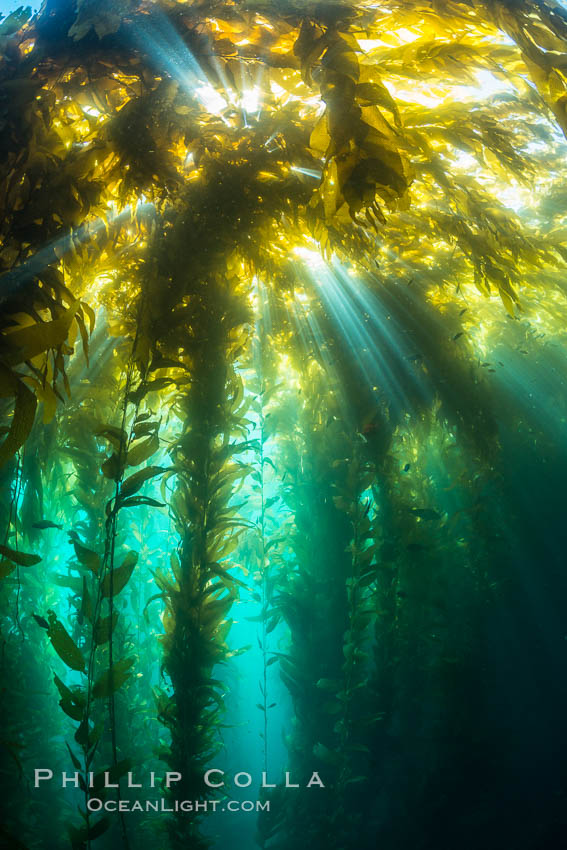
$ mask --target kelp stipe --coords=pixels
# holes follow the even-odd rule
[[[148,282],[149,291],[159,292],[160,302],[148,298],[148,349],[154,369],[165,368],[176,388],[172,401],[180,429],[169,449],[171,464],[164,478],[164,494],[169,486],[170,504],[179,538],[178,550],[171,555],[171,573],[155,576],[166,607],[163,639],[163,667],[172,691],[162,690],[158,700],[159,717],[171,734],[171,745],[162,756],[169,768],[183,776],[174,792],[188,800],[205,799],[212,791],[203,784],[204,770],[219,746],[214,730],[222,704],[222,683],[213,677],[213,668],[229,655],[225,641],[230,625],[228,614],[242,582],[228,571],[232,564],[227,560],[245,523],[236,516],[237,508],[229,504],[235,483],[249,471],[245,464],[238,464],[238,456],[249,447],[239,409],[242,401],[242,382],[234,370],[234,360],[247,336],[244,324],[249,316],[238,296],[231,292],[214,267],[219,262],[215,253],[210,258],[211,269],[201,268],[201,277],[188,269],[192,238],[188,228],[195,214],[187,207],[179,211],[171,228],[166,228],[151,268],[156,277]],[[188,839],[196,846],[208,846],[198,831],[199,815],[182,813],[170,825],[172,846],[185,846]]]
[[[143,375],[134,391],[133,386],[133,363],[131,357],[126,364],[126,380],[120,388],[123,401],[121,420],[118,425],[106,423],[92,415],[75,414],[87,429],[82,438],[86,450],[80,455],[74,454],[74,469],[84,475],[75,497],[88,520],[67,531],[77,559],[70,565],[81,577],[68,576],[67,582],[76,593],[77,634],[81,636],[79,647],[53,612],[48,612],[48,618],[38,617],[37,622],[45,629],[54,648],[66,665],[84,676],[79,685],[68,687],[59,676],[55,676],[62,711],[79,724],[73,738],[83,754],[80,760],[68,746],[73,767],[80,772],[79,784],[84,794],[84,805],[79,809],[84,819],[84,826],[68,825],[72,844],[76,847],[88,846],[110,827],[108,818],[93,817],[90,799],[102,800],[108,795],[107,785],[116,786],[118,802],[121,798],[117,781],[132,768],[132,761],[126,757],[118,739],[115,703],[116,693],[128,680],[135,657],[118,654],[115,649],[117,636],[124,652],[124,628],[118,628],[119,616],[114,600],[126,586],[138,561],[138,552],[123,552],[120,565],[116,565],[119,514],[122,509],[158,504],[153,500],[136,495],[143,483],[161,473],[161,469],[150,465],[128,476],[127,470],[146,462],[159,447],[158,424],[139,411],[146,389],[147,381]],[[102,440],[111,448],[111,455],[101,457],[95,478],[91,457],[96,457],[95,438]],[[129,846],[125,819],[121,815],[120,820],[123,847]],[[107,702],[108,719],[100,707],[102,702]],[[103,412],[99,407],[95,415],[100,418]]]

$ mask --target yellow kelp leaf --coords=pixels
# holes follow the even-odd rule
[[[559,124],[567,136],[567,94],[555,101],[552,108],[555,115]]]
[[[127,464],[131,466],[136,466],[145,461],[159,449],[159,438],[157,434],[154,434],[147,439],[135,445],[128,451],[127,460]]]
[[[96,318],[94,310],[90,306],[90,305],[85,302],[81,302],[81,306],[87,317],[88,317],[90,330],[90,334],[92,334],[94,330]]]
[[[566,84],[562,74],[555,70],[552,70],[548,77],[548,84],[550,97],[554,101],[564,96],[567,90]]]
[[[386,139],[390,140],[390,144],[395,148],[395,143],[396,135],[394,130],[376,106],[361,107],[361,113],[364,123]],[[383,139],[380,143],[384,143]]]
[[[322,64],[325,68],[334,72],[348,77],[355,82],[358,82],[360,74],[358,59],[354,50],[340,37],[336,42],[329,47],[322,58]]]
[[[232,617],[224,622],[219,626],[215,635],[215,639],[220,643],[224,643],[227,637],[233,622]],[[243,588],[247,585],[242,584]]]
[[[43,423],[48,424],[52,421],[56,413],[57,401],[56,395],[51,385],[46,382],[45,386],[42,387],[40,393],[38,393],[38,397],[43,403]]]
[[[293,46],[293,53],[300,59],[302,76],[305,81],[308,85],[312,85],[311,72],[311,68],[317,60],[328,44],[326,35],[322,34],[321,30],[306,20],[302,23],[298,37]]]
[[[203,606],[201,612],[201,624],[204,629],[208,631],[212,631],[216,629],[219,623],[223,621],[226,617],[235,600],[233,593],[222,597],[214,599],[210,597]]]
[[[336,162],[334,161],[329,164],[326,174],[322,189],[322,196],[326,219],[330,219],[336,211],[339,188],[339,182]]]
[[[249,24],[243,16],[235,14],[235,17],[231,20],[226,19],[216,16],[215,19],[216,24],[222,33],[225,34],[234,33],[232,34],[248,33],[249,29]]]
[[[126,432],[121,428],[108,424],[104,424],[95,429],[93,433],[95,436],[104,438],[118,451],[122,451],[128,440]]]
[[[376,72],[371,73],[367,65],[361,68],[361,82],[356,85],[355,92],[355,96],[363,106],[370,105],[381,105],[390,111],[394,117],[396,125],[401,126],[401,119],[397,105],[388,90],[380,81]]]
[[[120,498],[124,498],[132,495],[140,489],[144,482],[165,472],[164,468],[156,466],[151,466],[135,473],[124,481],[121,488]]]
[[[546,27],[538,22],[534,21],[530,23],[529,36],[541,47],[547,50],[558,51],[563,52],[565,49],[565,42],[559,38]]]
[[[135,343],[133,357],[142,372],[149,366],[151,351],[151,339],[142,329],[138,335],[137,335]]]
[[[88,334],[82,312],[78,312],[76,316],[76,323],[79,329],[81,336],[83,348],[83,352],[86,360],[87,368],[89,365],[89,339]],[[70,338],[69,342],[72,346],[73,344]]]
[[[130,551],[126,556],[121,566],[113,570],[112,575],[109,571],[105,576],[101,586],[101,592],[103,597],[116,596],[126,585],[130,578],[138,560],[138,554],[134,551]]]
[[[328,130],[326,111],[320,118],[316,124],[311,134],[309,145],[312,150],[317,154],[321,156],[325,156],[331,142],[331,137]]]
[[[33,393],[5,367],[0,364],[0,397],[15,396],[15,407],[9,431],[3,443],[0,447],[0,466],[7,462],[20,448],[26,440],[33,425],[37,404],[37,400]]]
[[[350,225],[352,220],[350,213],[348,204],[345,202],[343,202],[336,212],[335,216],[336,216],[335,220],[339,223],[343,225]]]
[[[99,572],[101,564],[100,556],[92,550],[86,547],[79,541],[78,537],[74,537],[73,542],[76,555],[79,561],[82,565],[96,574]]]
[[[57,404],[57,397],[51,385],[47,379],[44,384],[30,376],[25,376],[22,380],[34,388],[36,396],[39,402],[43,402],[43,424],[49,424],[55,416]]]
[[[119,456],[115,453],[105,459],[101,466],[101,470],[106,478],[116,481],[121,477],[123,470]]]
[[[39,354],[52,348],[57,348],[65,342],[73,319],[79,307],[79,300],[57,319],[50,322],[32,325],[15,331],[4,336],[3,341],[10,349],[2,358],[7,365],[14,365],[31,359]]]
[[[516,315],[516,311],[515,309],[516,303],[510,295],[504,289],[499,289],[499,294],[501,299],[508,314],[514,319]]]

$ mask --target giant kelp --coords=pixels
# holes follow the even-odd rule
[[[270,770],[278,704],[270,695],[274,667],[290,695],[294,715],[287,727],[289,765],[304,781],[315,768],[326,778],[326,789],[291,798],[281,786],[274,791],[274,813],[260,821],[260,846],[372,847],[378,835],[385,846],[454,846],[468,796],[489,758],[500,778],[512,774],[498,740],[502,719],[487,696],[498,675],[490,656],[509,607],[522,611],[522,579],[503,543],[506,534],[522,536],[521,504],[507,486],[511,464],[530,441],[562,469],[545,417],[551,400],[565,420],[563,388],[529,394],[547,364],[564,365],[552,346],[563,342],[565,237],[564,174],[566,12],[548,0],[330,2],[137,2],[117,5],[47,1],[32,19],[23,9],[0,23],[1,186],[0,393],[3,399],[1,594],[8,763],[24,770],[38,754],[30,739],[39,719],[31,691],[27,727],[21,724],[22,699],[35,663],[22,639],[36,642],[44,665],[55,668],[39,704],[52,711],[53,732],[70,746],[55,757],[81,773],[81,790],[65,823],[74,847],[121,845],[153,835],[150,818],[112,823],[88,813],[88,797],[101,796],[105,770],[115,779],[159,760],[184,778],[166,797],[209,798],[201,776],[220,749],[223,712],[231,707],[224,671],[238,668],[243,648],[231,642],[232,616],[246,604],[259,652],[257,711],[262,715],[262,768]],[[156,832],[167,846],[206,846],[211,840],[200,813],[178,813]],[[546,810],[550,837],[566,788],[559,777]],[[483,830],[505,828],[488,814],[469,839],[487,842]],[[23,834],[24,845],[41,842],[36,821]],[[527,847],[541,825],[513,832]],[[12,839],[20,826],[14,816],[6,828]]]

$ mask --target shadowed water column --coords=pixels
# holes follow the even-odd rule
[[[321,366],[311,359],[303,370],[296,427],[281,435],[279,464],[289,479],[282,496],[293,513],[294,526],[290,538],[295,564],[281,577],[276,606],[291,631],[290,648],[280,660],[281,678],[291,693],[295,711],[294,725],[288,741],[290,768],[294,781],[304,785],[316,769],[326,787],[285,791],[274,803],[285,807],[281,846],[294,847],[307,840],[317,847],[345,848],[355,841],[357,817],[353,780],[363,758],[359,736],[365,705],[359,697],[364,680],[365,655],[361,648],[368,615],[372,619],[362,578],[372,578],[372,549],[367,550],[369,528],[365,528],[367,505],[360,505],[360,497],[374,474],[362,461],[350,427],[342,419],[340,404]]]

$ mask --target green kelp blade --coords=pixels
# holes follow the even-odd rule
[[[81,672],[85,672],[85,662],[82,653],[68,633],[53,611],[48,611],[49,623],[48,635],[55,650],[59,656],[67,666],[74,670]]]
[[[156,466],[150,466],[135,473],[123,482],[120,495],[120,499],[134,495],[146,481],[161,474],[166,471],[165,468]]]
[[[32,566],[40,562],[43,559],[38,555],[20,552],[4,545],[0,545],[0,553],[17,565],[22,566]]]
[[[112,667],[101,674],[94,684],[92,692],[93,698],[98,698],[107,697],[121,687],[130,675],[130,668],[136,660],[132,657],[128,657],[117,661]]]
[[[34,422],[37,405],[37,397],[4,366],[0,364],[0,397],[15,396],[15,406],[12,419],[8,433],[0,448],[0,467],[13,457],[26,441],[31,431]]]

